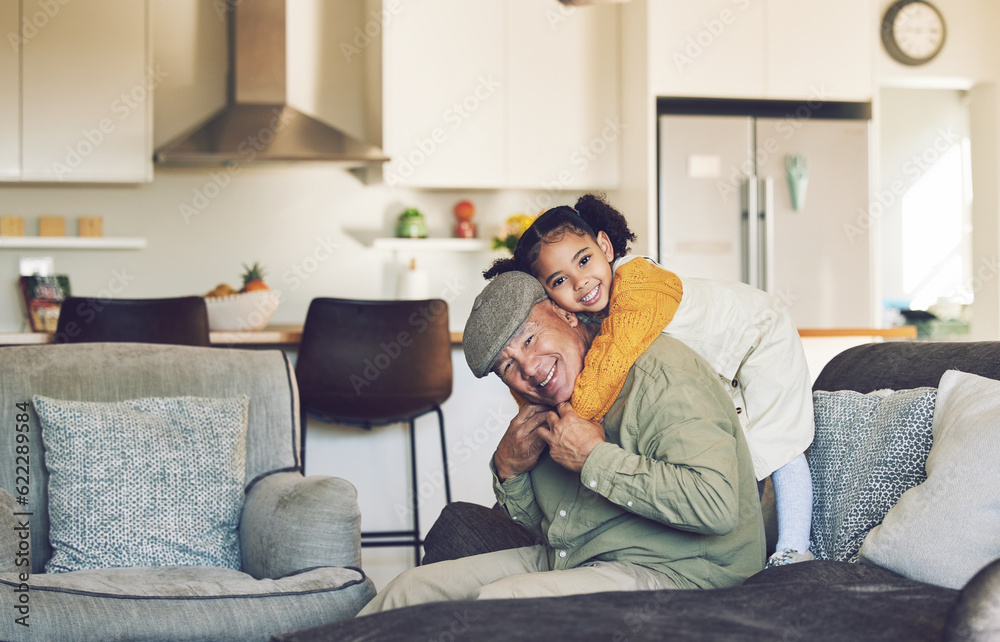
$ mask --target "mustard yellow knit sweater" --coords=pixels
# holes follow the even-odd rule
[[[682,297],[682,283],[677,275],[640,257],[622,264],[615,272],[609,305],[598,336],[594,340],[585,358],[584,368],[575,381],[571,403],[577,414],[590,421],[596,421],[606,414],[623,388],[628,373],[634,363],[673,319]],[[517,392],[510,390],[519,407],[527,403]]]
[[[672,320],[682,298],[682,283],[677,275],[638,256],[622,265],[615,272],[607,315],[602,322],[600,334],[595,338],[586,356],[583,370],[577,378],[571,401],[574,410],[582,417],[592,421],[602,418],[614,403],[633,364]]]

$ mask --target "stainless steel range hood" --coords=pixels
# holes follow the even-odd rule
[[[175,139],[155,152],[154,161],[161,165],[228,165],[255,162],[322,161],[352,168],[381,163],[389,160],[378,147],[360,141],[287,105],[286,100],[286,37],[285,0],[226,0],[229,23],[229,74],[227,106],[193,130]]]

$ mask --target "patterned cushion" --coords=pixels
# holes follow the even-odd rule
[[[814,392],[816,435],[808,454],[814,489],[811,549],[817,559],[857,562],[859,550],[868,531],[881,522],[886,513],[906,490],[923,482],[926,477],[925,464],[932,440],[931,426],[936,396],[935,388],[918,388],[899,392],[881,391],[864,394],[851,391]]]
[[[68,401],[36,396],[32,399],[40,420],[49,476],[50,538],[54,552],[45,569],[49,573],[111,567],[189,565],[241,568],[237,529],[244,499],[248,395],[231,398],[219,399],[189,397],[137,399],[112,403]]]

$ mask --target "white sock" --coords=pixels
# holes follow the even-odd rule
[[[803,553],[809,549],[812,511],[812,480],[807,460],[804,453],[772,473],[771,477],[775,495],[775,500],[778,522],[778,541],[776,545],[777,552],[790,549]]]

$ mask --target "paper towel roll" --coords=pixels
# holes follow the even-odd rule
[[[402,271],[399,278],[397,292],[397,298],[405,300],[417,300],[429,298],[429,275],[425,272],[416,269],[415,258],[411,262],[409,269]]]

